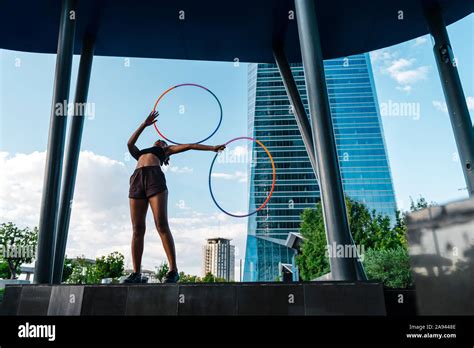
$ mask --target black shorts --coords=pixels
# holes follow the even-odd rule
[[[164,174],[159,166],[144,166],[136,169],[130,178],[129,198],[138,199],[146,199],[152,196],[167,190],[165,175]]]

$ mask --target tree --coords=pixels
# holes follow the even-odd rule
[[[327,273],[330,271],[329,261],[326,255],[327,243],[325,232],[321,205],[317,204],[316,209],[305,209],[301,216],[301,223],[300,232],[304,239],[300,252],[296,259],[299,268],[300,276],[305,280],[310,280]]]
[[[90,279],[90,271],[89,269],[90,265],[85,261],[87,260],[83,257],[77,257],[76,259],[72,261],[73,268],[70,276],[66,281],[66,283],[73,284],[87,284]]]
[[[356,246],[364,246],[365,251],[364,262],[368,278],[381,281],[387,286],[402,287],[412,285],[408,254],[406,234],[407,232],[406,215],[397,210],[393,227],[389,218],[373,211],[369,212],[368,208],[363,204],[347,198],[346,202],[351,232]],[[319,202],[315,209],[307,209],[303,211],[300,231],[304,239],[300,254],[296,257],[301,277],[305,280],[313,279],[329,272],[329,261],[327,255],[327,243],[321,206]],[[435,203],[429,203],[421,196],[415,203],[412,199],[411,212],[431,206]]]
[[[66,259],[63,273],[63,281],[72,284],[95,284],[100,283],[103,278],[111,278],[115,280],[123,275],[124,269],[124,256],[118,252],[114,252],[108,255],[98,258],[94,261],[86,258],[83,256],[72,260],[70,259]]]
[[[348,198],[346,198],[346,204],[350,229],[356,246],[362,246],[366,249],[389,249],[404,245],[406,230],[403,226],[391,226],[390,218],[374,211],[370,212],[364,204]],[[300,254],[296,257],[301,277],[305,280],[310,280],[326,274],[330,271],[327,253],[327,242],[322,211],[322,207],[319,202],[314,209],[307,209],[303,211],[300,231],[304,239]]]
[[[67,256],[66,255],[64,262],[63,268],[62,281],[63,283],[68,281],[68,280],[72,274],[74,269],[74,260],[72,259],[67,258]]]
[[[212,273],[209,272],[202,278],[202,282],[209,282],[207,283],[216,282],[225,282],[227,281],[223,278],[215,277]]]
[[[389,217],[379,213],[374,210],[370,212],[366,205],[360,202],[347,198],[346,199],[346,205],[349,217],[349,221],[351,232],[355,243],[359,245],[364,245],[365,248],[391,248],[400,245],[400,238],[404,238],[406,230],[394,230],[391,226],[391,221]]]
[[[418,199],[415,202],[411,196],[410,197],[410,210],[411,212],[416,211],[427,208],[431,206],[436,206],[437,204],[438,203],[431,201],[433,202],[428,203],[426,199],[422,196],[420,195]]]
[[[405,288],[413,284],[410,267],[408,251],[404,246],[399,246],[391,249],[369,249],[366,251],[363,263],[366,272],[369,279],[379,281],[392,288]]]
[[[407,227],[405,217],[406,219],[406,215],[397,210],[395,218],[396,218],[395,224],[393,227],[394,232],[398,237],[399,244],[403,246],[403,247],[407,249],[408,248],[408,244],[406,235],[407,231]]]
[[[164,262],[158,267],[156,267],[156,270],[155,275],[159,282],[163,282],[165,280],[166,276],[169,271],[169,267],[167,263],[165,262]]]
[[[11,274],[9,266],[7,262],[5,261],[1,261],[0,264],[0,279],[11,279]],[[16,273],[20,272],[20,268],[18,268]]]
[[[107,256],[102,256],[101,258],[97,258],[95,264],[96,271],[96,275],[99,279],[108,278],[116,279],[122,276],[124,272],[124,257],[121,253],[117,252],[113,252]]]
[[[202,282],[201,278],[195,275],[190,275],[183,272],[180,272],[179,274],[180,278],[179,282],[184,283],[191,283]]]
[[[74,284],[95,284],[99,283],[101,278],[99,278],[96,269],[94,262],[85,258],[83,255],[82,257],[78,257],[74,260],[72,262],[73,267],[72,272],[70,276],[67,280],[67,283]]]
[[[10,279],[16,279],[18,273],[21,265],[24,263],[31,263],[34,258],[36,250],[38,235],[38,230],[36,227],[32,230],[28,227],[21,229],[11,222],[0,224],[0,259],[7,263],[10,276]]]

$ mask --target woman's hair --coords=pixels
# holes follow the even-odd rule
[[[166,141],[160,139],[155,142],[155,145],[158,141],[159,142],[164,146],[162,147],[167,147],[168,145]],[[169,156],[167,156],[164,160],[163,164],[165,165],[169,165]]]

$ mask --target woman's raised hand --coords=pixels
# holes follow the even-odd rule
[[[224,144],[220,145],[217,145],[213,147],[213,151],[215,152],[219,152],[223,151],[226,147],[226,145]]]
[[[149,126],[153,124],[157,121],[156,118],[158,117],[159,113],[158,111],[152,111],[147,117],[144,123],[145,123],[145,126]]]

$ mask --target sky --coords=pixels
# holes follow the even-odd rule
[[[126,143],[131,134],[149,113],[159,95],[171,86],[183,83],[195,83],[205,86],[216,94],[223,108],[222,124],[214,136],[205,143],[212,145],[224,143],[233,138],[247,135],[247,64],[230,62],[207,62],[116,57],[94,57],[89,94],[90,108],[85,123],[67,250],[68,257],[83,256],[92,258],[118,251],[124,254],[126,267],[131,267],[130,252],[131,227],[127,194],[128,181],[137,163],[128,154]],[[410,198],[424,197],[440,204],[467,197],[464,180],[432,50],[431,37],[425,36],[370,53],[398,208],[404,210],[409,208]],[[38,225],[55,65],[55,55],[0,50],[0,222],[14,221],[20,227]],[[176,155],[165,169],[169,192],[169,222],[176,241],[179,269],[191,274],[201,275],[202,249],[205,239],[217,236],[231,238],[236,246],[236,275],[240,274],[238,259],[244,258],[246,233],[246,219],[228,217],[213,204],[208,187],[209,167],[215,153],[194,151]],[[214,98],[206,91],[196,87],[180,87],[167,94],[159,104],[159,128],[165,136],[177,142],[195,142],[207,137],[218,126],[219,108]],[[245,213],[248,207],[247,174],[245,164],[217,160],[213,170],[213,191],[219,204],[230,212]],[[474,18],[473,14],[448,27],[461,79],[472,117],[474,110]],[[143,268],[152,270],[166,259],[149,211],[148,217]],[[158,137],[156,130],[149,126],[136,144],[141,148],[149,147]],[[228,155],[241,155],[247,151],[248,141],[236,141],[226,150]],[[79,57],[75,55],[70,96],[74,94]],[[402,116],[397,112],[396,107],[410,106]]]
[[[449,118],[433,53],[431,37],[427,35],[417,39],[371,53],[375,82],[379,105],[385,107],[386,115],[382,115],[382,119],[386,143],[398,207],[403,210],[409,209],[411,195],[414,199],[421,195],[428,200],[441,204],[467,197],[466,187]],[[474,16],[471,15],[447,27],[452,47],[458,63],[458,69],[472,120],[474,111]],[[389,105],[401,105],[403,102],[412,105],[411,111],[405,115],[398,115],[392,106],[393,112],[389,112]]]

